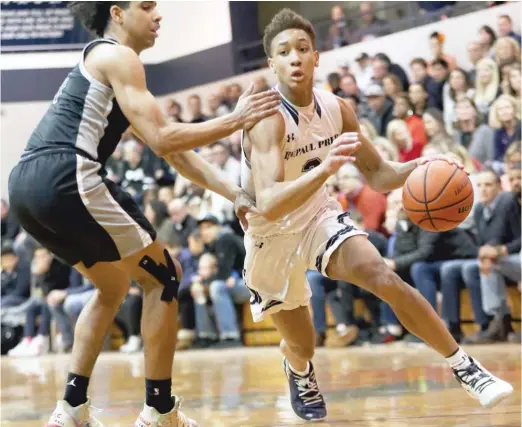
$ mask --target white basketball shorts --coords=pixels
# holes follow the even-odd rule
[[[305,229],[298,233],[262,237],[245,234],[246,256],[245,261],[244,280],[251,293],[250,305],[254,321],[258,322],[264,319],[266,315],[272,314],[282,310],[291,310],[301,306],[308,306],[311,296],[311,290],[306,278],[306,270],[314,269],[327,276],[326,271],[330,258],[340,244],[352,236],[361,235],[368,236],[365,232],[355,228],[348,213],[341,213],[337,210],[328,207],[323,209]]]

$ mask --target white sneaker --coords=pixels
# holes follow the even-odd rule
[[[198,427],[198,423],[195,421],[185,416],[179,409],[181,405],[181,398],[174,396],[175,400],[175,406],[168,414],[159,414],[157,410],[145,404],[143,409],[135,423],[135,427]]]
[[[130,336],[126,344],[125,344],[120,347],[119,351],[123,353],[132,353],[139,352],[141,349],[142,345],[142,341],[140,337],[138,336]]]
[[[15,357],[26,356],[28,352],[32,338],[30,337],[25,337],[18,343],[19,344],[7,352],[8,356]]]
[[[467,368],[459,369],[453,369],[453,373],[456,379],[472,398],[478,400],[483,407],[493,407],[513,392],[513,387],[508,383],[496,377],[484,368],[483,368],[479,362],[469,357],[471,363]]]
[[[57,405],[48,422],[46,427],[104,427],[102,423],[92,416],[91,412],[93,408],[90,407],[90,398],[86,403],[85,403],[76,407],[71,407],[68,402],[61,400],[57,402]]]
[[[49,337],[47,336],[38,335],[32,339],[26,355],[29,356],[38,356],[50,353],[50,346]]]

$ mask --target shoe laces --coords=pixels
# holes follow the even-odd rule
[[[193,425],[188,417],[180,411],[181,406],[183,401],[183,397],[175,397],[175,405],[173,409],[174,412],[167,414],[159,420],[159,427],[170,427],[174,425],[172,422],[173,420],[173,415],[177,417],[178,427],[193,427]]]
[[[81,426],[90,427],[104,427],[103,424],[92,414],[98,413],[98,414],[102,412],[102,409],[97,408],[93,406],[89,405],[84,414],[88,417],[86,421],[82,420],[83,425]]]
[[[322,403],[323,400],[319,390],[314,371],[310,369],[308,376],[304,377],[294,374],[294,380],[297,386],[299,392],[299,396],[304,403],[305,406],[313,405],[318,403]]]
[[[454,373],[460,381],[474,390],[478,392],[482,392],[488,386],[495,383],[495,381],[492,376],[488,373],[484,372],[472,359],[469,366],[465,368],[461,369],[454,369]]]

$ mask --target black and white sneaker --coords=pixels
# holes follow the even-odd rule
[[[478,400],[483,407],[493,407],[513,392],[513,387],[508,383],[496,377],[481,366],[479,362],[469,356],[470,364],[468,367],[460,369],[458,367],[452,369],[456,379],[472,398]]]
[[[286,357],[283,361],[284,370],[289,382],[291,398],[291,404],[294,411],[300,418],[307,420],[321,420],[325,419],[327,414],[326,405],[317,383],[313,366],[311,361],[308,374],[305,376],[301,376],[292,371]]]

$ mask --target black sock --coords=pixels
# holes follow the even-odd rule
[[[65,390],[64,400],[66,401],[73,407],[79,406],[87,401],[87,390],[89,382],[89,377],[79,375],[72,373],[68,374],[66,389]]]
[[[160,414],[165,414],[171,411],[174,406],[174,400],[171,395],[171,389],[172,381],[171,379],[161,380],[152,380],[146,379],[146,402],[147,406],[155,408]]]

